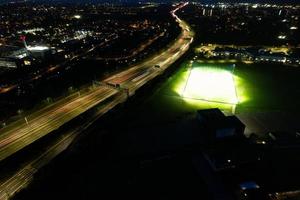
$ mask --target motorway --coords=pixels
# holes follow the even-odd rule
[[[171,12],[172,16],[178,21],[181,28],[183,29],[181,34],[174,44],[171,45],[168,49],[164,51],[160,54],[140,64],[129,69],[112,76],[104,80],[104,82],[114,85],[118,84],[123,88],[129,89],[130,93],[132,93],[153,78],[160,74],[173,63],[179,58],[188,50],[190,45],[193,41],[194,33],[191,31],[189,26],[175,15],[175,12],[181,8],[187,5],[187,3],[178,7]],[[160,67],[155,67],[157,65]]]
[[[11,175],[7,176],[7,177],[0,180],[0,200],[7,200],[14,196],[17,193],[30,184],[33,179],[35,173],[62,152],[66,150],[69,146],[76,138],[79,134],[83,132],[99,118],[107,112],[114,107],[121,101],[126,100],[126,94],[119,94],[121,95],[116,95],[115,100],[107,103],[101,108],[84,123],[66,132],[58,138],[45,148],[47,150],[41,152],[36,155],[26,163],[19,169]]]
[[[71,101],[56,103],[49,108],[45,110],[39,111],[38,115],[35,113],[27,117],[27,124],[26,122],[13,128],[9,130],[5,129],[1,130],[0,139],[0,160],[2,160],[14,153],[49,133],[54,131],[64,124],[98,104],[117,93],[119,92],[115,89],[104,87],[97,87],[97,88],[83,95],[71,100]]]
[[[191,31],[189,26],[176,15],[176,11],[187,5],[187,2],[176,7],[171,13],[182,29],[182,32],[173,44],[169,46],[160,54],[146,60],[141,64],[131,67],[108,78],[100,82],[104,83],[94,87],[87,92],[78,95],[78,97],[60,101],[54,103],[48,107],[35,112],[30,115],[24,120],[17,121],[0,130],[0,161],[4,159],[18,151],[42,137],[52,132],[76,117],[111,97],[119,93],[123,93],[125,91],[118,88],[108,87],[105,85],[114,85],[118,84],[122,88],[127,90],[129,95],[133,95],[136,90],[161,73],[177,60],[188,50],[190,45],[193,41],[193,37],[194,33]]]

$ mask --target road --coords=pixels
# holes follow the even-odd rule
[[[188,3],[178,5],[171,13],[182,29],[182,32],[175,42],[164,50],[162,53],[146,60],[140,64],[118,73],[102,81],[104,85],[95,86],[95,87],[75,98],[57,102],[46,108],[35,112],[30,115],[24,120],[17,121],[0,130],[0,161],[4,159],[18,151],[42,137],[52,132],[71,120],[95,106],[116,94],[125,92],[116,88],[104,86],[106,83],[113,84],[118,84],[129,92],[131,96],[134,92],[156,76],[160,74],[179,58],[188,50],[190,45],[193,41],[193,33],[188,25],[176,16],[175,12],[188,4]]]
[[[140,64],[129,69],[112,76],[104,80],[104,82],[109,83],[113,85],[119,84],[123,88],[129,89],[131,93],[132,92],[139,88],[153,78],[159,74],[160,74],[172,64],[179,58],[188,50],[190,45],[193,41],[194,33],[191,31],[189,26],[175,15],[176,11],[187,5],[187,3],[185,3],[175,9],[171,12],[172,16],[178,21],[181,28],[183,29],[181,34],[174,44],[160,54]],[[154,67],[158,65],[161,67]]]
[[[70,101],[55,104],[43,112],[39,112],[39,115],[29,115],[27,118],[27,124],[26,122],[16,127],[6,131],[6,129],[1,130],[0,139],[0,159],[2,160],[21,149],[49,133],[54,131],[67,122],[73,119],[91,108],[117,93],[119,92],[115,89],[104,87],[99,87],[89,92]]]
[[[12,175],[0,181],[0,200],[7,200],[14,196],[17,193],[30,184],[33,179],[35,173],[62,152],[67,149],[77,136],[85,130],[92,124],[100,117],[111,109],[119,103],[119,101],[126,101],[126,95],[122,94],[115,97],[115,101],[109,102],[103,107],[100,109],[85,123],[68,131],[54,141],[47,147],[45,151],[40,153],[19,169]]]

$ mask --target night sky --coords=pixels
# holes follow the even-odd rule
[[[295,3],[300,4],[300,0],[202,0],[198,2],[201,2],[206,3],[225,2],[232,2],[232,3],[236,2],[240,2],[259,3],[278,3],[282,4],[289,3]],[[143,1],[147,2],[152,1],[150,0],[28,0],[26,1],[45,2],[73,2],[80,3],[93,2],[97,3],[108,2],[113,2],[124,3],[129,2],[127,3],[143,2]],[[0,3],[14,2],[19,1],[25,1],[23,0],[0,0]],[[172,2],[172,0],[152,0],[154,2]],[[198,0],[193,0],[196,1]]]

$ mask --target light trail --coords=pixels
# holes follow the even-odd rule
[[[124,94],[124,91],[115,88],[102,86],[100,85],[74,98],[66,98],[60,101],[54,103],[48,107],[35,112],[27,116],[28,124],[21,120],[11,124],[0,130],[0,161],[29,145],[40,138],[52,132],[71,120],[116,94]],[[100,82],[109,83],[116,83],[120,84],[122,88],[127,90],[131,95],[149,81],[159,75],[185,53],[192,42],[194,33],[192,31],[188,32],[188,25],[177,17],[176,11],[187,5],[187,2],[171,12],[173,16],[179,24],[182,29],[182,32],[175,42],[162,53],[144,61],[142,64],[134,66],[128,69],[114,75]],[[125,100],[122,98],[112,100],[104,109],[109,110],[119,103]],[[19,190],[23,186],[16,186],[13,191]],[[159,68],[155,68],[154,65],[159,65]],[[185,38],[192,38],[189,40],[183,39]],[[185,48],[181,49],[183,45]]]

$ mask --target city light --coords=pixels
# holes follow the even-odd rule
[[[29,60],[24,60],[24,65],[28,65],[27,66],[31,65],[31,61]]]
[[[49,49],[49,47],[45,46],[29,46],[26,48],[30,51],[44,51]]]
[[[278,39],[286,39],[286,36],[284,35],[280,35],[279,34]]]
[[[80,19],[82,17],[79,15],[74,15],[75,20],[76,19]]]
[[[235,85],[233,76],[231,71],[226,69],[216,67],[208,66],[202,66],[200,67],[192,67],[191,71],[182,95],[184,98],[188,98],[202,100],[217,102],[227,103],[232,104],[236,104],[239,102],[237,97]]]
[[[4,3],[0,0],[0,108],[0,160],[2,167],[0,182],[0,200],[7,200],[11,198],[35,199],[52,198],[74,198],[100,196],[95,184],[105,187],[103,192],[117,198],[118,193],[111,195],[110,190],[121,191],[133,182],[131,189],[122,198],[135,196],[137,186],[143,184],[142,190],[157,199],[184,195],[198,198],[243,199],[300,199],[298,151],[300,147],[300,90],[300,70],[299,39],[300,4],[277,1],[278,5],[259,0],[246,3],[223,1],[164,2],[136,1],[70,1],[56,0],[54,4],[47,1],[12,0]],[[174,179],[163,174],[173,165]],[[53,165],[58,167],[47,171],[46,177],[35,178]],[[80,169],[80,172],[70,185],[70,177]],[[221,188],[214,188],[216,182],[221,179]],[[209,187],[202,187],[203,180],[208,183]],[[76,162],[65,162],[76,157]],[[101,152],[101,156],[95,157],[95,152]],[[88,131],[90,136],[82,141]],[[85,147],[88,151],[77,152]],[[156,173],[155,179],[148,175]],[[149,191],[147,185],[154,185]],[[81,184],[82,180],[86,180],[87,184]],[[99,136],[103,131],[105,138]],[[191,170],[196,173],[184,173]]]

